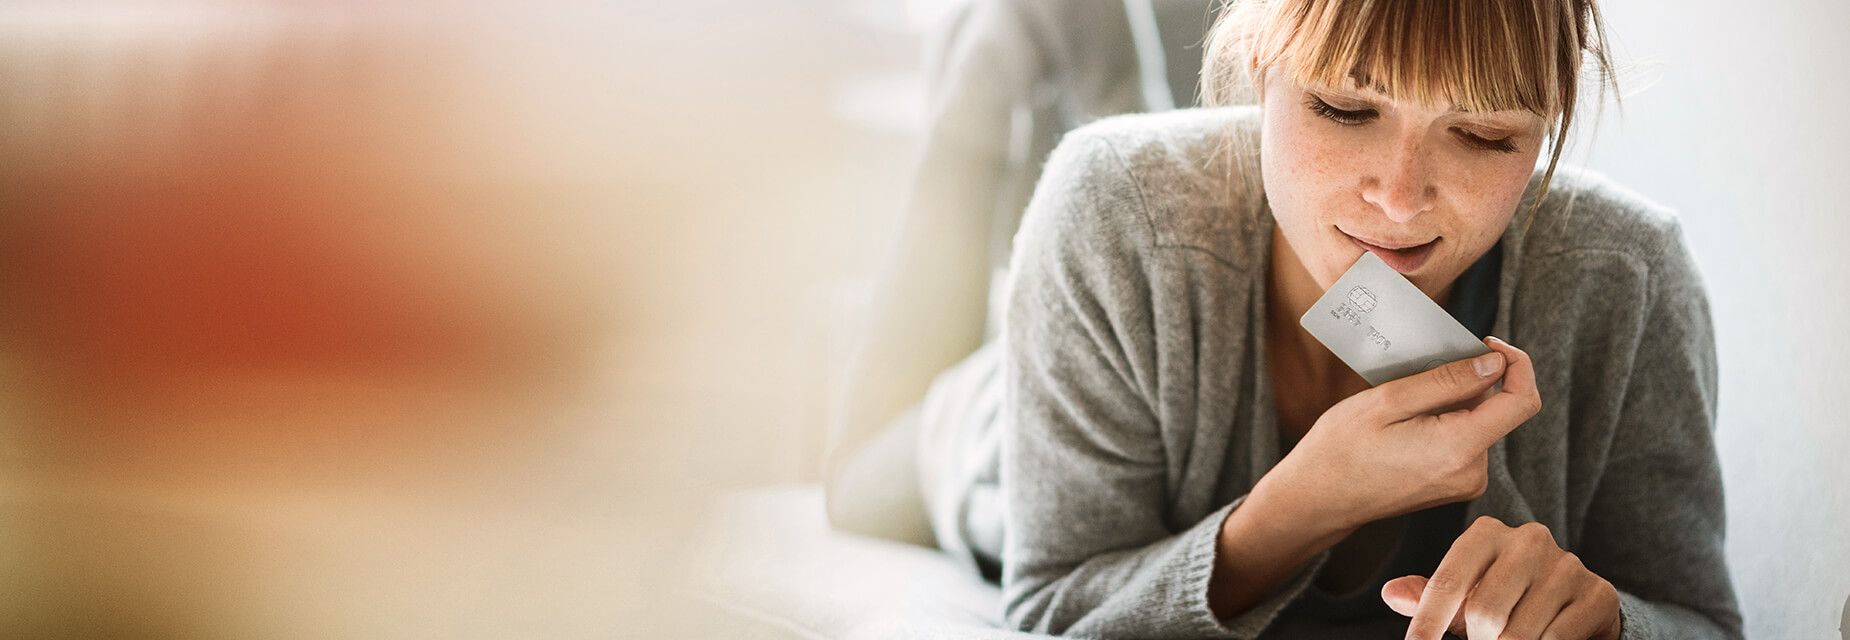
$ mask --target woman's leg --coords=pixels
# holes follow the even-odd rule
[[[999,454],[1003,428],[1002,347],[992,341],[934,381],[920,412],[917,468],[924,505],[940,549],[993,580],[1000,576],[991,572],[1000,556],[1004,510],[999,483]]]
[[[921,404],[912,407],[861,443],[841,447],[830,462],[826,487],[830,522],[838,529],[927,546],[935,545],[992,579],[1001,550],[1003,509],[999,488],[999,447],[1003,430],[1002,347],[992,342],[936,377]]]

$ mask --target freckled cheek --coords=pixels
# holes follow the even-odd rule
[[[1454,240],[1440,261],[1460,273],[1499,240],[1520,201],[1522,193],[1528,181],[1533,161],[1506,157],[1488,159],[1461,154],[1444,163],[1438,188],[1450,202],[1445,206],[1451,213],[1440,225],[1439,233],[1450,237]]]
[[[1440,170],[1439,176],[1458,192],[1471,194],[1472,198],[1483,199],[1498,197],[1504,193],[1512,182],[1525,183],[1533,164],[1516,158],[1461,149],[1448,149],[1436,157],[1441,161],[1436,165]]]
[[[1471,218],[1492,226],[1499,222],[1507,222],[1504,216],[1512,212],[1519,203],[1532,171],[1533,159],[1525,160],[1518,158],[1500,159],[1493,161],[1477,159],[1464,159],[1453,162],[1446,173],[1447,183],[1440,188],[1451,193],[1456,202],[1455,209]]]
[[[1287,122],[1274,122],[1267,128],[1263,162],[1267,195],[1280,228],[1316,281],[1327,287],[1346,270],[1354,256],[1349,254],[1352,247],[1329,228],[1356,213],[1356,204],[1360,203],[1358,184],[1361,168],[1356,166],[1355,141],[1307,119],[1286,118]]]
[[[1312,123],[1297,122],[1284,124],[1278,128],[1279,139],[1266,159],[1281,179],[1267,188],[1285,193],[1268,193],[1273,199],[1291,204],[1289,214],[1308,224],[1339,216],[1349,193],[1355,190],[1358,167],[1353,166],[1355,145],[1333,132],[1323,131]]]

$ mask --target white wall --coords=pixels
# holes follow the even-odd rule
[[[1850,2],[1791,0],[1745,3],[1636,0],[1604,3],[1609,30],[1623,60],[1656,66],[1636,70],[1624,90],[1646,89],[1626,99],[1621,117],[1607,117],[1596,140],[1577,149],[1582,161],[1681,213],[1686,234],[1710,289],[1722,376],[1718,437],[1729,500],[1728,550],[1751,638],[1834,638],[1850,587],[1850,452],[1850,285],[1850,207],[1844,203],[1850,171],[1850,88],[1841,75],[1850,69]]]

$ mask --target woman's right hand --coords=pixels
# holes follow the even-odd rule
[[[1484,342],[1494,352],[1379,385],[1344,399],[1325,412],[1278,466],[1261,481],[1306,511],[1300,515],[1330,531],[1347,531],[1375,520],[1478,497],[1488,488],[1488,448],[1538,412],[1542,406],[1531,360],[1526,353],[1493,337]],[[1468,403],[1484,395],[1500,379],[1502,389],[1470,407]]]

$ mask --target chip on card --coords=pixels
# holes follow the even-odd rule
[[[1367,252],[1301,317],[1300,325],[1370,383],[1377,385],[1491,351],[1473,333],[1372,252]]]

